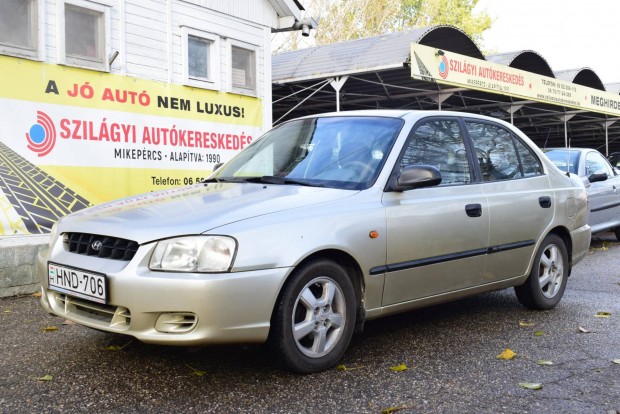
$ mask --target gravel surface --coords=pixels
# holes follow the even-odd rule
[[[598,237],[593,240],[592,251],[574,270],[562,301],[554,310],[545,312],[530,311],[521,306],[510,289],[368,322],[363,334],[355,336],[342,362],[346,370],[333,369],[319,374],[301,376],[280,371],[266,346],[231,346],[192,348],[147,345],[127,337],[94,331],[46,314],[34,296],[0,299],[0,350],[0,413],[11,413],[382,413],[591,413],[620,414],[620,364],[612,362],[620,359],[620,244],[613,243],[611,237]],[[507,347],[518,354],[511,361],[495,358]],[[542,390],[523,389],[518,383],[541,383]],[[397,372],[389,368],[405,363],[407,370]],[[598,312],[610,312],[610,318],[594,317]],[[539,360],[553,361],[553,365],[538,365]]]

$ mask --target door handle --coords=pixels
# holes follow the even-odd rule
[[[465,208],[466,214],[470,217],[480,217],[482,213],[482,208],[481,204],[469,204],[465,206]]]
[[[551,198],[548,196],[543,196],[539,198],[539,203],[542,208],[550,208],[551,206]]]

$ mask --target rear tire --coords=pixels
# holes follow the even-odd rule
[[[518,299],[521,304],[531,309],[542,310],[547,310],[553,308],[558,304],[562,297],[566,287],[569,271],[567,250],[564,241],[558,236],[554,234],[550,234],[543,241],[536,255],[529,277],[523,285],[514,287]]]
[[[613,229],[617,242],[618,241],[620,241],[620,226]]]
[[[309,262],[296,269],[284,287],[273,314],[269,341],[280,358],[279,362],[288,370],[305,374],[323,371],[335,365],[343,355],[351,339],[355,325],[356,313],[356,296],[352,282],[344,269],[333,261],[321,259]]]

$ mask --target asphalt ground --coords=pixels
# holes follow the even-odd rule
[[[147,345],[127,337],[94,331],[46,314],[33,296],[0,299],[0,413],[399,413],[620,413],[620,364],[612,362],[620,359],[620,247],[610,236],[593,239],[591,253],[572,272],[564,298],[555,309],[545,312],[531,311],[522,307],[510,289],[368,322],[363,334],[355,336],[342,362],[346,369],[333,369],[318,374],[301,376],[279,370],[266,346],[226,346],[190,348]],[[507,348],[517,353],[513,359],[503,360],[496,357]],[[541,390],[523,389],[519,383],[537,383],[543,385]],[[553,365],[539,365],[538,360],[552,361]],[[395,371],[390,368],[404,365],[407,370]],[[595,317],[600,312],[607,312],[609,317]]]

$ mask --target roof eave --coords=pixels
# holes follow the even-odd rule
[[[303,9],[297,1],[293,0],[269,0],[269,2],[277,13],[278,17],[282,17],[293,16],[297,20],[299,20]]]

